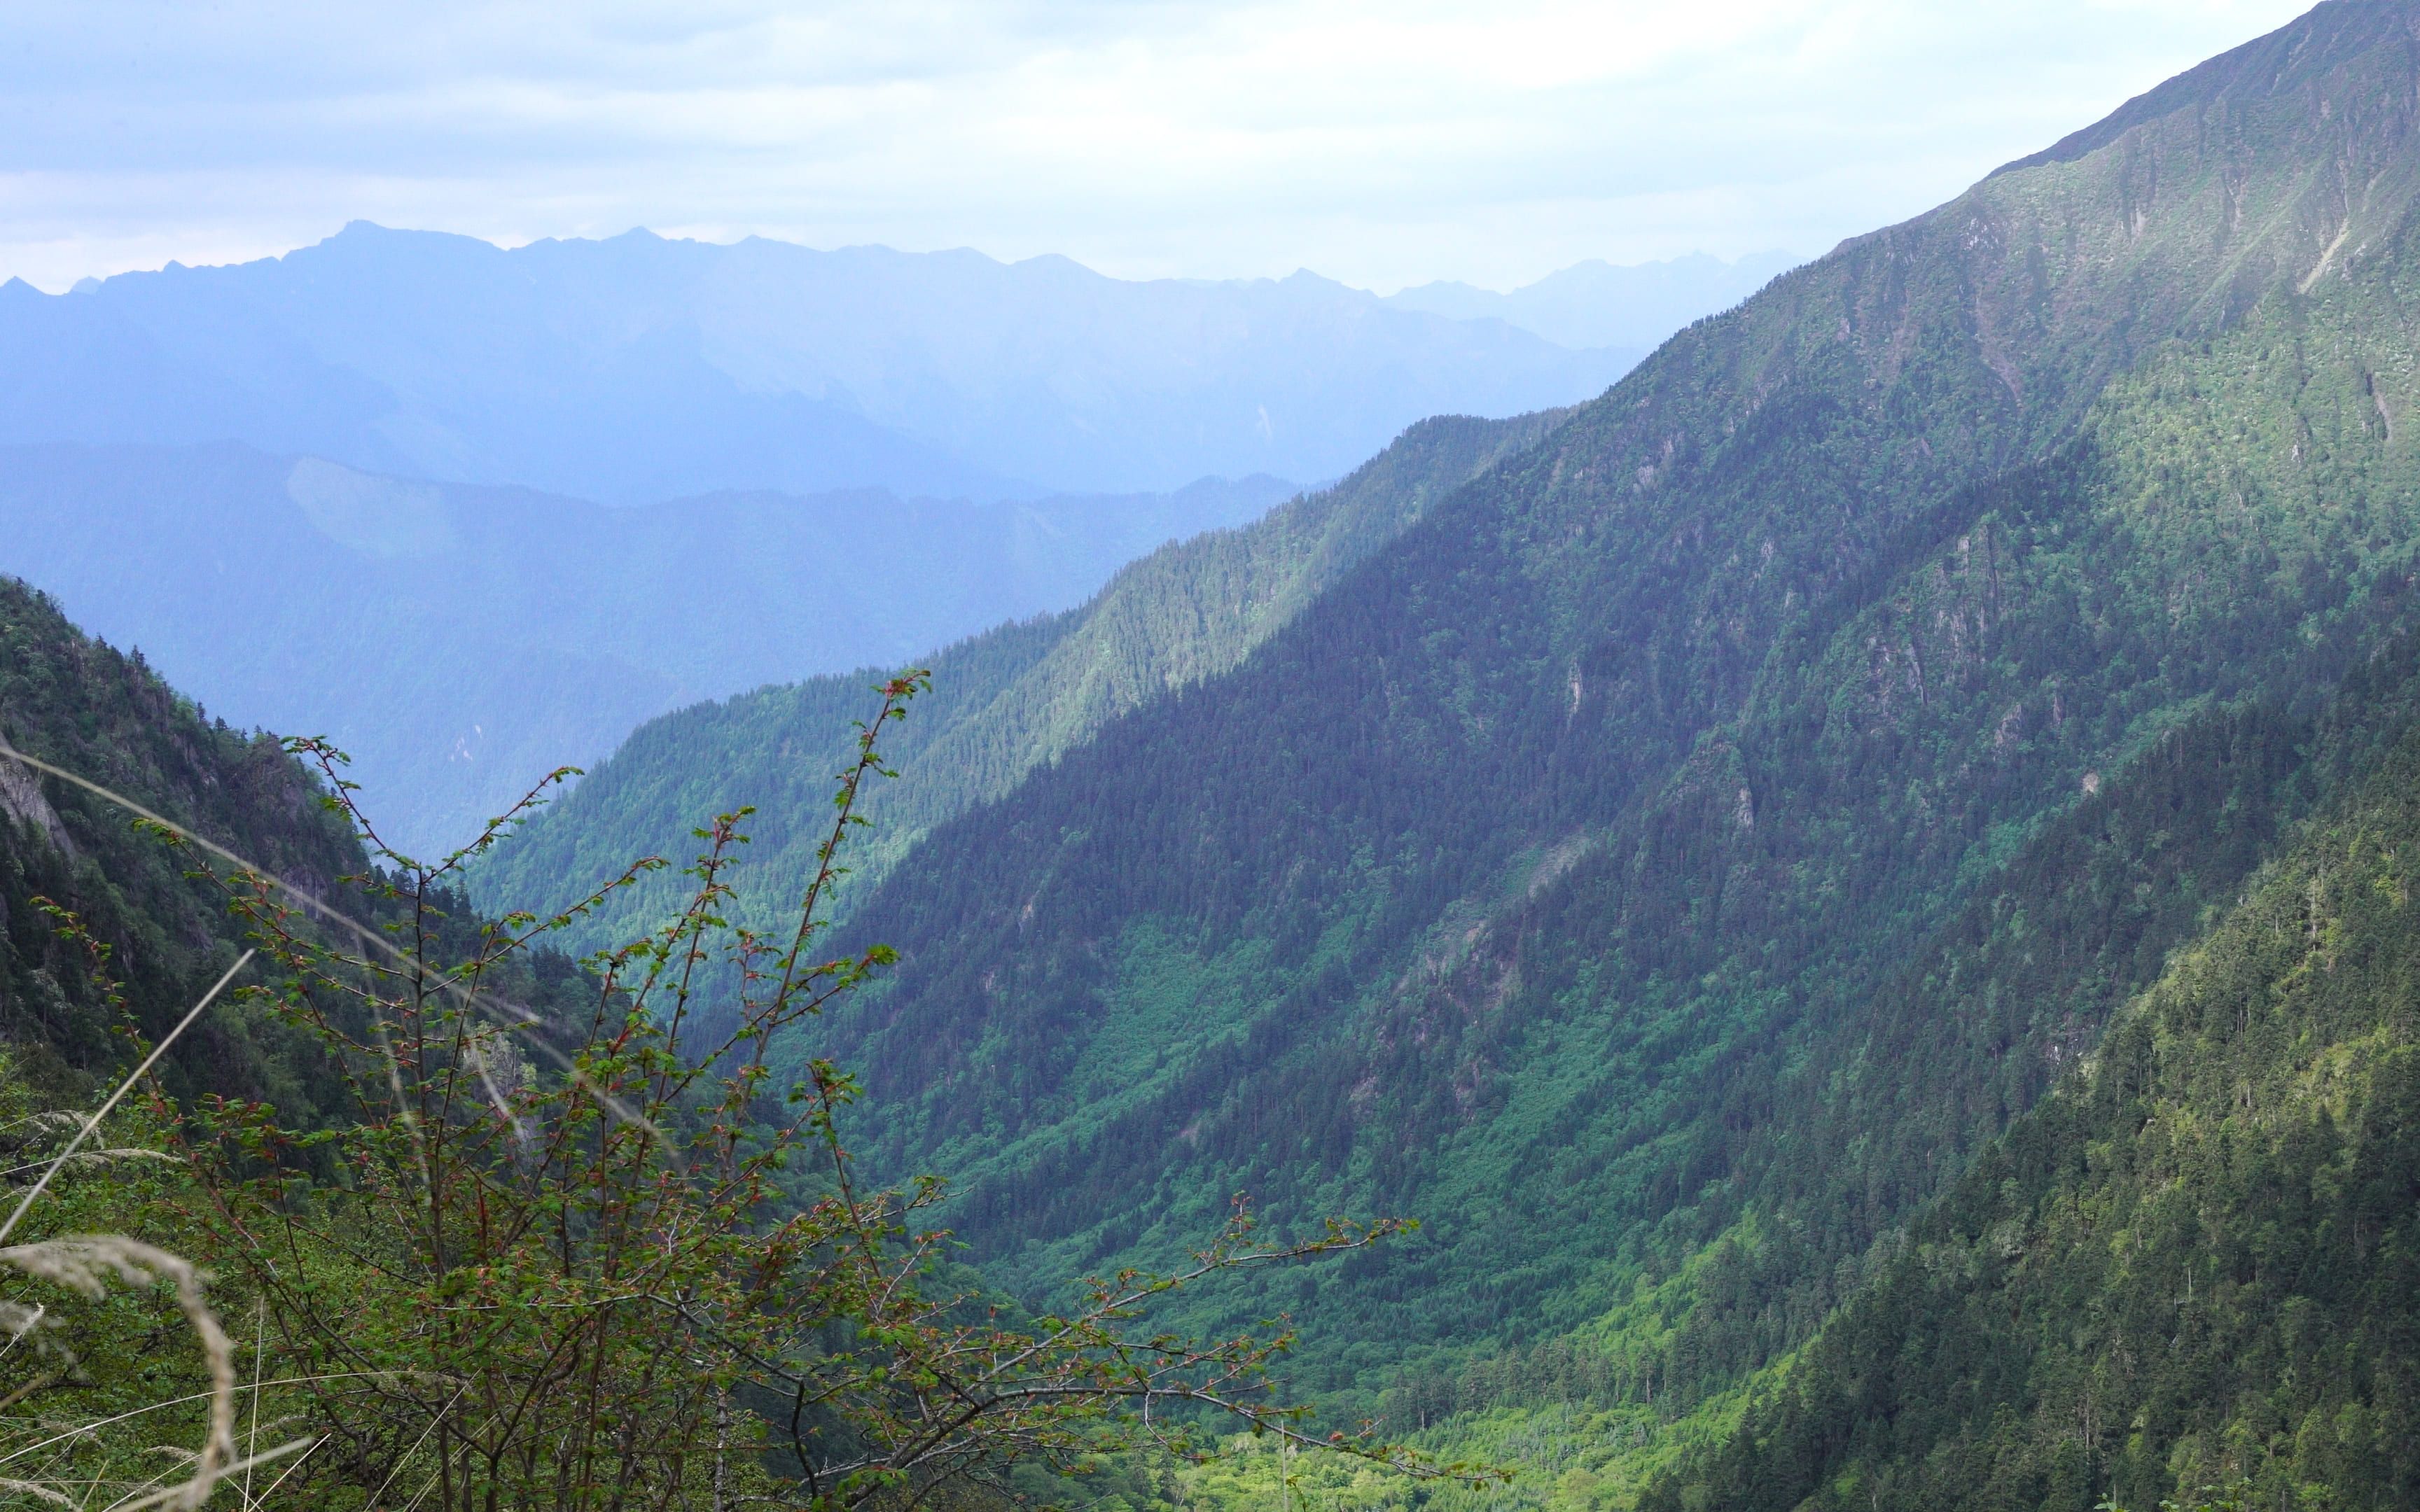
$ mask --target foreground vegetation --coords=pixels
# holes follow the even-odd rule
[[[73,925],[9,882],[10,999],[42,1044],[93,1044],[116,989],[149,1041],[250,942],[278,972],[197,1025],[225,1070],[167,1063],[151,1117],[192,1196],[162,1250],[204,1255],[312,1375],[375,1381],[380,1407],[318,1473],[365,1502],[407,1464],[440,1494],[534,1495],[544,1455],[715,1499],[715,1462],[843,1501],[952,1495],[980,1463],[986,1494],[1089,1495],[1107,1506],[1506,1508],[2395,1506],[2420,1501],[2414,1442],[2412,848],[2420,842],[2420,140],[2409,4],[2348,0],[2178,81],[1926,218],[1857,241],[1678,339],[1606,398],[1517,443],[1506,426],[1440,426],[1397,456],[1428,493],[1283,517],[1340,552],[1337,571],[1263,576],[1262,536],[1172,554],[1075,621],[967,647],[972,690],[922,753],[956,772],[920,841],[823,935],[834,830],[787,813],[766,875],[794,877],[812,907],[777,926],[730,868],[743,816],[712,826],[701,866],[482,923],[449,891],[461,872],[374,855],[293,890],[144,872],[141,907],[112,904],[99,820],[12,796],[19,832],[81,918],[176,921],[95,973]],[[558,858],[729,777],[727,757],[822,773],[794,718],[830,689],[731,705],[714,740],[641,745],[540,836]],[[1239,1189],[1306,1246],[1210,1248],[1146,1325],[1120,1299],[1227,1223]],[[1298,1460],[1284,1399],[1376,1427],[1360,1458]],[[651,925],[647,943],[575,966],[539,949],[603,918],[618,896]],[[1510,1486],[1387,1477],[1390,1437],[1446,1459],[1518,1461]],[[969,1278],[918,1233],[931,1169],[954,1171]],[[965,1350],[1045,1372],[1059,1416],[970,1381]],[[1263,1428],[1196,1465],[1159,1403]],[[288,769],[285,756],[181,727],[140,749]],[[536,1438],[512,1439],[494,1373],[532,1381]],[[307,857],[334,840],[265,800],[247,810]],[[1419,1233],[1322,1229],[1319,1213],[1417,1211]],[[1056,1319],[1067,1275],[1136,1274]],[[287,1412],[335,1424],[345,1393],[313,1383]],[[403,957],[295,912],[306,892]],[[112,717],[61,709],[60,742]],[[61,1077],[111,1059],[46,1050]]]
[[[71,966],[84,1017],[116,1023],[134,1070],[93,1115],[47,1112],[24,1066],[5,1068],[19,1180],[5,1318],[11,1379],[0,1406],[0,1475],[12,1494],[78,1506],[198,1505],[218,1488],[252,1505],[485,1507],[902,1506],[1005,1493],[1013,1472],[1063,1477],[1133,1450],[1182,1460],[1212,1420],[1415,1478],[1478,1474],[1342,1428],[1317,1430],[1270,1392],[1269,1367],[1293,1343],[1281,1321],[1194,1339],[1152,1322],[1170,1297],[1207,1278],[1368,1247],[1405,1227],[1326,1222],[1299,1242],[1264,1242],[1242,1199],[1188,1263],[1167,1274],[1126,1268],[1078,1286],[1072,1307],[1037,1316],[988,1292],[952,1263],[937,1180],[880,1190],[858,1179],[844,1138],[855,1082],[828,1061],[776,1085],[767,1048],[890,964],[885,949],[826,955],[822,904],[882,761],[875,745],[922,683],[894,681],[843,777],[814,876],[781,937],[723,922],[742,812],[703,829],[688,907],[654,935],[582,964],[542,947],[573,915],[477,918],[454,887],[465,853],[425,864],[381,845],[328,747],[290,743],[319,768],[318,801],[355,828],[355,869],[306,887],[43,755],[0,750],[18,774],[10,856],[83,859],[49,793],[126,809],[113,822],[74,802],[101,835],[132,827],[178,856],[182,876],[139,873],[162,892],[218,898],[221,932],[250,942],[176,1023],[149,1037],[116,970],[130,945],[43,894],[11,907],[11,951],[38,983]],[[178,1090],[213,1011],[220,1030],[254,1025],[253,1080],[313,1085],[319,1098],[291,1107],[235,1091]],[[45,604],[11,591],[8,629],[60,657],[147,679],[67,631]],[[185,762],[221,757],[188,710],[148,708]],[[40,748],[55,733],[20,725],[11,737]],[[65,1068],[81,1058],[71,1038],[48,1047]],[[281,755],[281,780],[313,794]]]

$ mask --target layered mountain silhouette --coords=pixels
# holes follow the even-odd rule
[[[1110,722],[1170,693],[1226,671],[1453,487],[1560,424],[1568,410],[1500,421],[1444,417],[1421,423],[1336,486],[1301,496],[1252,524],[1170,544],[1118,573],[1098,594],[1071,610],[990,630],[922,659],[936,686],[882,748],[903,781],[869,790],[863,803],[879,826],[860,848],[841,893],[845,908],[937,825],[1011,791],[1032,772],[1079,747]],[[871,676],[861,671],[757,691],[655,719],[553,808],[474,869],[483,895],[563,908],[585,894],[584,882],[641,853],[677,854],[699,814],[755,806],[750,865],[739,878],[736,906],[768,919],[780,917],[815,874],[829,776],[850,761]],[[659,876],[620,893],[580,921],[571,935],[591,947],[616,944],[679,902],[679,877]]]
[[[1781,253],[1763,253],[1726,262],[1702,253],[1667,261],[1621,267],[1597,259],[1577,264],[1504,294],[1457,282],[1440,281],[1404,289],[1387,298],[1388,305],[1429,312],[1458,319],[1495,318],[1568,347],[1651,349],[1672,332],[1703,316],[1731,307],[1803,259]]]
[[[592,762],[653,714],[761,685],[882,662],[1085,599],[1119,566],[1165,542],[1246,522],[1294,491],[1263,467],[1311,479],[1347,471],[1409,421],[1436,409],[1507,413],[1599,393],[1642,347],[1573,349],[1506,323],[1408,309],[1304,273],[1281,282],[1120,282],[1054,257],[1006,266],[972,253],[821,252],[759,239],[724,247],[631,235],[503,251],[480,240],[360,224],[279,259],[85,281],[66,296],[0,286],[0,566],[53,592],[84,625],[149,655],[179,687],[237,721],[329,734],[352,753],[409,851],[443,851],[554,765]],[[1701,258],[1629,317],[1658,333],[1729,298],[1721,265]],[[264,636],[228,635],[227,615],[251,616]]]
[[[814,492],[868,486],[940,498],[1172,490],[1205,475],[1330,479],[1359,464],[1411,421],[1440,411],[1505,415],[1592,396],[1637,360],[1643,345],[1576,351],[1496,319],[1458,319],[1390,303],[1305,272],[1280,280],[1121,282],[1053,255],[1006,265],[970,251],[912,255],[873,246],[823,252],[756,238],[727,247],[630,233],[603,241],[543,241],[507,251],[470,238],[355,224],[312,248],[238,266],[124,274],[55,297],[12,282],[0,294],[0,442],[237,441],[277,455],[315,455],[365,471],[458,483],[520,486],[621,504],[733,489]],[[1658,309],[1676,325],[1720,305],[1716,302]]]
[[[1001,623],[1063,609],[1089,597],[1119,566],[1165,542],[1251,520],[1295,490],[1278,479],[1206,480],[1171,495],[1058,496],[1030,501],[907,501],[880,488],[807,496],[734,492],[618,509],[529,490],[422,483],[220,442],[211,446],[0,447],[0,569],[45,586],[81,625],[145,656],[179,687],[239,725],[329,736],[349,752],[393,840],[411,854],[438,855],[467,841],[547,770],[604,756],[644,720],[672,708],[803,675],[893,660]]]
[[[1044,1306],[1068,1276],[1180,1257],[1249,1193],[1275,1232],[1341,1211],[1419,1217],[1404,1242],[1201,1290],[1182,1322],[1216,1333],[1281,1311],[1302,1331],[1283,1373],[1326,1416],[1518,1470],[1510,1487],[1415,1486],[1244,1444],[1212,1466],[1136,1465],[1099,1505],[1603,1509],[2388,1508],[2420,1502],[2420,3],[2332,0],[1905,224],[1856,239],[1668,342],[1600,398],[1520,418],[1429,418],[1329,486],[1142,557],[1081,603],[910,657],[937,685],[886,741],[901,777],[875,801],[835,950],[889,943],[896,970],[780,1048],[861,1072],[843,1133],[868,1175],[953,1177],[946,1220],[987,1281]],[[481,908],[553,907],[720,810],[758,803],[735,910],[792,892],[871,672],[771,687],[660,717],[473,875]],[[0,733],[118,779],[310,875],[356,854],[314,819],[291,764],[187,710],[149,671],[73,633],[51,603],[0,584]],[[0,1011],[64,1080],[99,1057],[101,1007],[70,972],[38,897],[88,898],[143,966],[139,1016],[233,952],[166,868],[123,857],[124,827],[30,779],[0,787]],[[576,506],[230,448],[150,453],[173,478],[218,470],[328,545],[371,634],[435,560],[506,601],[484,520],[548,529]],[[228,1085],[308,1101],[259,1042],[218,1026]],[[799,501],[723,496],[730,540],[758,541]],[[585,944],[634,933],[663,899],[639,890]],[[69,478],[104,455],[58,448],[19,459]],[[174,537],[194,574],[226,527]],[[939,528],[986,537],[983,505],[956,505]],[[607,615],[579,632],[600,651],[637,632]],[[270,610],[227,592],[235,632]]]

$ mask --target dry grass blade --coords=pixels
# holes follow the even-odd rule
[[[70,1110],[43,1110],[0,1124],[0,1131],[12,1130],[24,1125],[37,1129],[63,1128],[71,1130],[80,1126],[84,1117]]]
[[[303,1438],[219,1467],[214,1473],[214,1480],[224,1480],[235,1473],[271,1463],[286,1457],[315,1448],[322,1441],[317,1438]],[[106,1512],[143,1512],[151,1507],[194,1508],[200,1504],[199,1501],[179,1501],[176,1499],[190,1493],[191,1483],[136,1498],[111,1504]],[[205,1499],[209,1491],[205,1487],[201,1494]]]
[[[0,1492],[26,1495],[44,1502],[70,1507],[79,1505],[74,1500],[54,1489],[39,1483],[11,1478],[0,1477]]]
[[[42,1195],[56,1173],[144,1076],[190,1025],[194,1023],[255,956],[256,950],[247,949],[147,1056],[143,1062],[120,1083],[97,1112],[92,1114],[60,1154],[54,1157],[33,1187],[26,1192],[5,1224],[0,1224],[0,1242],[6,1242],[35,1200]]]
[[[399,1458],[385,1478],[371,1495],[369,1504],[374,1506],[402,1470],[417,1454],[441,1424],[449,1416],[470,1383],[466,1381],[459,1386],[403,1456]]]
[[[247,1504],[254,1506],[266,1505],[282,1484],[328,1440],[324,1436],[307,1441],[308,1446],[302,1455],[281,1471],[277,1478],[262,1490],[257,1500]],[[289,1444],[258,1458],[263,1460],[284,1455],[293,1445]]]
[[[106,1294],[112,1278],[132,1286],[168,1283],[203,1351],[211,1384],[209,1430],[190,1477],[149,1501],[184,1511],[200,1506],[236,1456],[233,1438],[235,1375],[231,1346],[205,1299],[198,1272],[184,1258],[120,1235],[68,1237],[0,1249],[0,1265],[97,1299]],[[7,1240],[63,1167],[150,1153],[126,1150],[84,1151],[80,1149],[173,1043],[213,1003],[257,952],[247,949],[91,1115],[76,1119],[77,1129],[66,1147],[42,1165],[41,1173],[0,1227],[0,1241]],[[39,1320],[39,1311],[11,1307],[8,1315],[11,1346]],[[50,1491],[44,1497],[73,1505],[72,1500]],[[13,1482],[9,1485],[39,1491],[35,1482]]]
[[[233,1434],[237,1379],[232,1346],[206,1302],[198,1272],[182,1257],[121,1236],[76,1236],[0,1249],[0,1264],[96,1299],[105,1295],[113,1279],[133,1286],[168,1282],[202,1349],[210,1381],[209,1428],[190,1478],[142,1503],[187,1512],[199,1507],[237,1458]]]
[[[77,1165],[102,1165],[127,1161],[152,1161],[175,1164],[175,1157],[163,1151],[135,1148],[114,1148],[95,1150],[82,1150],[53,1158],[62,1164]],[[5,1180],[42,1167],[49,1161],[34,1161],[0,1171],[0,1180]],[[81,1125],[82,1116],[77,1116],[75,1121]]]
[[[256,1304],[256,1352],[250,1390],[250,1409],[245,1449],[247,1460],[242,1489],[242,1501],[248,1512],[255,1504],[251,1492],[252,1476],[248,1462],[257,1449],[262,1366],[265,1350],[265,1302]]]

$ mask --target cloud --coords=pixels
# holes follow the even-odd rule
[[[12,6],[10,48],[0,58],[0,270],[56,289],[85,272],[265,255],[317,239],[355,216],[514,241],[649,226],[672,234],[980,248],[1008,257],[1056,250],[1125,275],[1284,273],[1300,265],[1380,288],[1443,276],[1504,287],[1575,260],[1823,246],[1935,204],[1998,162],[2041,146],[2194,62],[2291,19],[2291,0],[2043,0],[2023,8],[1896,0],[1703,0],[1699,3],[1389,0],[775,4],[730,0],[583,5],[99,4]]]

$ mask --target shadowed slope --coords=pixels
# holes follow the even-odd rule
[[[2412,1376],[2420,1331],[2420,933],[2410,872],[2420,845],[2420,739],[2411,644],[2370,673],[2316,746],[2352,767],[2345,789],[2115,1023],[2099,1047],[1899,1242],[1721,1451],[1668,1478],[1645,1504],[1663,1509],[1916,1508],[2196,1504],[2308,1508],[2409,1506],[2420,1491],[2420,1385]]]

